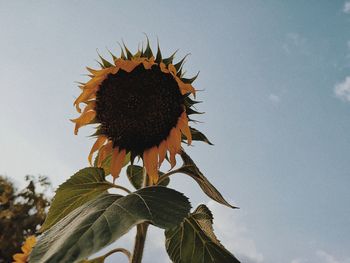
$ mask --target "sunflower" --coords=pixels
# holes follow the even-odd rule
[[[36,242],[36,240],[35,236],[29,236],[25,241],[25,242],[21,248],[21,249],[23,253],[18,253],[14,255],[13,256],[13,263],[26,263],[29,256]]]
[[[88,68],[90,80],[85,83],[80,83],[81,93],[74,103],[77,110],[81,115],[77,118],[72,120],[75,124],[75,135],[80,127],[90,124],[98,124],[95,135],[97,138],[90,152],[88,159],[91,165],[93,155],[97,152],[97,166],[101,166],[104,160],[111,157],[110,167],[111,173],[114,179],[118,177],[126,158],[130,153],[131,163],[137,155],[142,158],[144,166],[152,184],[156,184],[158,179],[158,170],[163,161],[167,159],[171,165],[171,170],[176,164],[176,156],[181,150],[181,144],[186,137],[187,144],[191,144],[192,138],[188,115],[195,110],[190,108],[197,102],[191,99],[190,96],[195,96],[195,90],[191,84],[197,76],[191,79],[184,78],[182,68],[185,58],[173,65],[173,59],[176,52],[168,58],[163,60],[159,47],[155,58],[147,40],[146,50],[138,50],[136,54],[131,53],[125,45],[121,50],[120,58],[112,55],[113,63],[109,62],[100,56],[100,69],[94,69]],[[80,109],[83,103],[84,108]]]

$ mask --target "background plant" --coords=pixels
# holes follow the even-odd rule
[[[47,213],[47,209],[50,203],[49,197],[45,196],[45,190],[50,187],[50,183],[47,177],[41,176],[37,177],[31,176],[26,176],[25,179],[28,184],[25,188],[18,190],[10,180],[4,176],[0,176],[0,262],[3,263],[11,262],[14,254],[20,251],[22,244],[27,237],[36,233],[40,225],[43,223]]]

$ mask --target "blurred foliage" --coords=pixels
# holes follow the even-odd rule
[[[21,251],[21,247],[24,241],[27,237],[36,233],[39,227],[43,222],[46,216],[48,207],[50,202],[47,196],[45,196],[45,192],[51,185],[47,177],[43,176],[39,176],[38,178],[31,176],[26,176],[25,179],[28,184],[23,190],[17,190],[12,182],[7,178],[0,175],[0,263],[12,262],[12,255]]]

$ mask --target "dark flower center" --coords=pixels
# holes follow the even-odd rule
[[[162,73],[158,66],[154,65],[152,68],[147,70],[141,64],[129,73],[123,70],[119,70],[116,74],[109,74],[102,83],[97,93],[96,102],[96,107],[97,119],[101,124],[100,131],[113,141],[113,146],[131,151],[135,154],[142,154],[144,150],[158,145],[168,137],[171,129],[177,125],[178,119],[183,111],[183,106],[184,100],[181,94],[176,81],[171,74]]]

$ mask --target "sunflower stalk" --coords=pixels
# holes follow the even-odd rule
[[[131,259],[131,263],[141,263],[143,255],[144,248],[149,224],[147,223],[143,223],[138,225],[137,226],[137,231],[135,239],[134,249],[133,254]]]
[[[137,225],[137,232],[135,238],[134,248],[132,257],[131,258],[131,263],[141,263],[143,255],[144,248],[147,234],[149,224],[147,223],[142,223]],[[145,170],[143,172],[143,184],[142,188],[149,186],[149,179]]]

